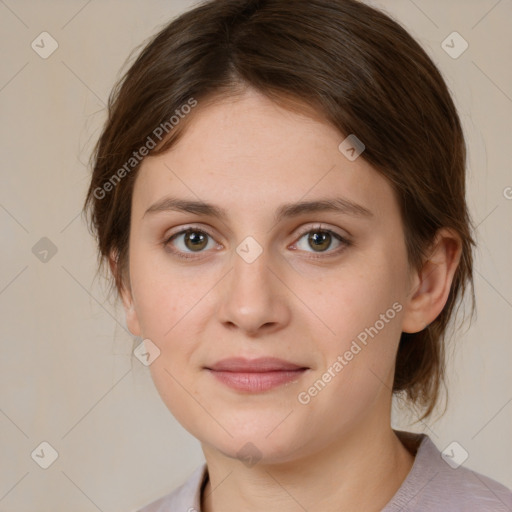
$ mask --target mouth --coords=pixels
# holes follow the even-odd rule
[[[284,360],[269,357],[249,360],[242,358],[235,358],[225,359],[204,368],[217,380],[235,390],[253,393],[262,392],[289,383],[296,381],[310,368],[298,365]]]

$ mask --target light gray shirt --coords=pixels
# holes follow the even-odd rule
[[[415,458],[412,468],[398,490],[381,512],[512,512],[512,491],[498,482],[483,475],[458,464],[457,457],[462,458],[457,445],[446,450],[443,455],[427,435],[395,431],[403,443],[412,447],[417,446]],[[208,478],[207,466],[205,462],[193,472],[184,484],[169,494],[149,504],[136,512],[201,512],[201,494]]]

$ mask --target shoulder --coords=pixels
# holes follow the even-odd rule
[[[479,511],[508,512],[512,511],[512,491],[498,482],[490,478],[459,464],[457,458],[462,459],[457,452],[461,445],[455,445],[442,453],[426,434],[416,434],[419,444],[413,466],[402,485],[388,505],[384,508],[383,512],[408,511],[438,511],[457,512],[478,510]],[[402,436],[413,435],[409,433],[401,433]]]
[[[136,512],[200,512],[200,503],[201,489],[207,477],[207,469],[206,462],[196,469],[182,485],[170,493],[157,500],[150,503]]]
[[[434,495],[439,497],[438,502],[451,506],[448,510],[461,511],[472,510],[500,512],[512,512],[512,491],[498,482],[484,475],[465,467],[452,468],[448,467],[443,471],[439,471],[433,478],[431,487]]]

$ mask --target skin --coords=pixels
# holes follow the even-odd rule
[[[133,189],[128,281],[122,295],[128,326],[133,334],[152,341],[162,353],[149,367],[158,393],[177,420],[200,441],[208,465],[209,481],[202,499],[203,512],[236,511],[381,510],[399,488],[415,460],[390,427],[391,396],[395,359],[401,332],[418,332],[437,317],[445,304],[460,255],[460,239],[448,230],[440,230],[429,259],[421,270],[409,268],[399,207],[389,183],[361,157],[351,162],[337,149],[344,136],[321,118],[287,110],[249,88],[241,95],[198,105],[182,138],[165,154],[144,159]],[[204,366],[232,356],[281,358],[309,368],[297,381],[260,393],[237,392],[214,379]],[[363,329],[373,325],[397,301],[403,309],[306,405],[296,398],[326,372]],[[274,213],[281,204],[342,196],[370,210],[374,215],[366,217],[330,212],[312,212],[274,222]],[[169,210],[144,215],[147,209],[166,195],[212,203],[227,210],[227,219]],[[208,244],[198,253],[182,233],[166,246],[164,240],[191,225],[209,232]],[[308,232],[318,233],[318,224],[352,241],[347,246],[333,238],[318,251],[308,241]],[[249,264],[235,250],[248,235],[261,245],[262,255]],[[257,449],[257,464],[245,464],[237,453],[248,441]],[[172,248],[195,258],[183,259],[170,252]]]

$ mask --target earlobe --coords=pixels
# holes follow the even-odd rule
[[[448,298],[455,273],[460,259],[462,247],[459,236],[451,230],[444,228],[438,232],[429,258],[420,270],[415,273],[406,304],[402,325],[402,332],[413,333],[421,331],[436,319],[443,309]]]
[[[126,323],[127,326],[132,335],[141,337],[141,332],[140,325],[138,319],[137,313],[134,306],[133,300],[130,300],[127,306],[124,301],[123,302],[125,311]]]

